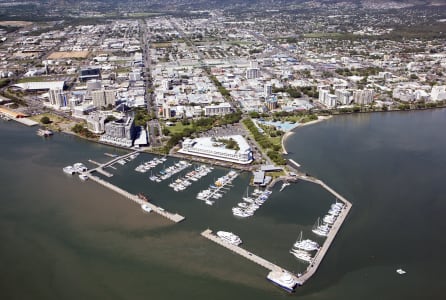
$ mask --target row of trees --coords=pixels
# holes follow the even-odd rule
[[[242,121],[245,125],[250,131],[257,142],[264,150],[268,150],[267,154],[270,159],[274,162],[279,165],[283,165],[286,164],[286,161],[279,152],[281,148],[280,146],[272,143],[265,135],[260,133],[258,129],[254,123],[251,119],[246,119]]]
[[[214,84],[217,88],[218,90],[226,100],[232,100],[230,96],[230,92],[226,89],[216,77],[217,76],[211,75],[209,77]]]
[[[71,130],[77,134],[78,134],[87,138],[94,138],[97,136],[91,132],[80,123],[79,123],[75,125],[74,125]]]

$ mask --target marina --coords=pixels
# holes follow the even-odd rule
[[[213,170],[213,167],[210,167],[203,164],[203,165],[197,167],[192,171],[188,172],[185,176],[174,181],[170,184],[169,185],[173,190],[177,192],[185,190],[188,187],[192,185],[191,181],[195,182],[207,175]]]
[[[303,274],[295,275],[274,264],[247,251],[212,234],[212,231],[204,231],[202,235],[263,266],[276,274],[273,277],[280,281],[283,277],[279,271],[288,273],[285,277],[294,276],[297,285],[302,285],[315,273],[334,239],[339,229],[349,212],[352,204],[327,185],[320,180],[307,175],[297,174],[291,178],[283,177],[282,180],[301,179],[319,185],[341,201],[332,204],[326,216],[313,228],[313,233],[326,238],[322,246],[310,240],[297,240],[290,252],[295,258],[310,264]],[[83,180],[90,179],[121,194],[139,204],[145,212],[155,212],[175,222],[181,222],[185,217],[170,213],[150,203],[146,199],[132,194],[91,174],[96,171],[108,177],[113,175],[103,170],[104,167],[110,166],[117,162],[126,162],[135,158],[140,153],[136,151],[116,158],[106,163],[98,165],[96,169],[82,170]],[[263,190],[255,189],[250,196],[248,187],[246,197],[242,197],[243,201],[232,208],[233,215],[244,218],[251,216],[268,198],[272,192],[267,189]],[[203,201],[210,206],[225,193],[232,185],[233,181],[239,174],[232,170],[225,175],[219,178],[209,188],[199,192],[196,198]],[[201,165],[181,178],[171,183],[170,187],[177,191],[183,190],[192,183],[188,180],[195,181],[211,172],[211,167]],[[151,176],[150,180],[159,182],[171,177],[175,174],[191,166],[189,162],[182,160],[171,166],[160,171],[159,175]],[[63,170],[67,173],[76,172],[81,165],[75,164],[72,169]],[[285,180],[280,191],[290,184]],[[308,252],[316,251],[314,257]],[[159,164],[159,158],[155,162]]]
[[[150,178],[151,181],[161,182],[184,170],[192,165],[192,164],[186,161],[182,160],[180,160],[180,161],[160,171],[158,175],[152,176]]]
[[[214,185],[212,185],[207,189],[201,191],[197,194],[196,199],[204,201],[207,205],[212,205],[216,202],[214,200],[220,199],[223,195],[229,188],[234,180],[239,174],[235,171],[231,170],[225,175],[219,178],[215,181]]]
[[[247,196],[242,198],[244,202],[241,202],[231,209],[234,216],[243,218],[253,216],[255,212],[259,209],[272,193],[270,190],[261,190],[257,188],[252,192],[251,196],[249,196],[248,191],[249,188],[247,188]]]
[[[300,260],[309,264],[306,270],[301,274],[294,274],[278,266],[239,247],[221,240],[213,234],[211,230],[208,229],[201,233],[205,237],[256,263],[270,270],[271,271],[266,278],[287,291],[293,291],[295,286],[302,285],[310,278],[314,275],[337,234],[341,226],[348,214],[351,208],[351,203],[327,185],[322,181],[306,175],[295,175],[300,179],[319,185],[333,195],[343,203],[337,202],[330,209],[336,211],[336,216],[330,215],[334,218],[331,226],[325,235],[319,235],[327,238],[321,247],[317,243],[307,239],[302,241],[302,237],[295,243],[290,251],[290,253]],[[238,212],[243,212],[242,207],[232,208]],[[285,284],[294,281],[296,283],[292,289],[288,288],[293,284]],[[317,251],[314,256],[311,256],[310,251]],[[287,277],[287,280],[282,279]]]
[[[76,163],[72,166],[67,166],[63,168],[64,172],[71,175],[78,173],[80,174],[80,179],[84,181],[88,179],[92,180],[109,189],[116,192],[140,205],[143,210],[150,213],[152,211],[176,223],[183,221],[185,218],[178,214],[171,213],[158,206],[150,203],[146,197],[142,195],[134,195],[96,176],[92,175],[93,172],[97,172],[108,177],[114,176],[102,169],[108,166],[108,167],[117,162],[123,161],[125,162],[133,160],[139,155],[139,151],[135,151],[119,157],[116,157],[112,160],[103,164],[100,164],[92,160],[88,161],[99,166],[96,168],[88,170],[82,163]]]
[[[167,159],[166,157],[158,158],[156,157],[149,161],[142,163],[135,168],[135,171],[142,173],[145,173],[150,170],[154,168],[158,165],[164,163]]]

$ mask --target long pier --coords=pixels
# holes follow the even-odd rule
[[[331,228],[326,239],[321,247],[315,255],[312,261],[306,270],[298,279],[299,283],[303,284],[310,278],[314,275],[332,243],[337,234],[339,230],[346,218],[352,206],[350,202],[326,184],[321,180],[309,176],[303,175],[296,175],[299,179],[311,182],[319,185],[326,190],[332,194],[338,199],[344,203],[344,207]]]
[[[291,272],[290,272],[271,262],[244,249],[240,247],[227,242],[221,239],[217,236],[212,233],[212,230],[208,229],[201,233],[202,236],[230,250],[235,253],[240,255],[253,262],[271,271],[271,272],[275,271],[275,272],[279,271],[283,272],[284,271],[288,273],[293,276],[296,282],[300,282],[299,278]]]
[[[116,192],[129,199],[140,205],[145,204],[147,205],[156,213],[176,223],[183,221],[186,218],[178,214],[174,214],[164,210],[164,209],[153,204],[149,202],[144,201],[142,198],[128,192],[123,189],[118,187],[91,174],[91,172],[84,173],[92,180],[109,189]]]

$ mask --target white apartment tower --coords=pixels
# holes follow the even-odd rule
[[[93,103],[96,107],[101,107],[106,106],[110,104],[113,105],[115,104],[116,96],[116,91],[114,90],[108,90],[103,89],[99,90],[96,90],[91,92]]]
[[[64,107],[65,107],[68,105],[68,101],[66,93],[61,89],[59,88],[53,88],[49,90],[49,98],[50,104],[57,108]]]
[[[431,96],[431,100],[434,101],[439,101],[446,100],[446,85],[441,85],[443,86],[434,86],[432,87]]]
[[[343,89],[338,89],[340,90],[335,90],[335,94],[337,97],[337,101],[343,105],[347,105],[351,103],[352,99],[352,95],[350,91]]]
[[[246,71],[246,78],[249,79],[255,79],[259,77],[260,77],[260,70],[257,68],[248,68]]]
[[[336,107],[337,102],[337,96],[329,93],[329,90],[327,90],[321,89],[319,92],[319,102],[323,104],[328,108],[332,108]]]
[[[365,89],[363,90],[357,90],[353,91],[353,100],[355,104],[363,105],[367,105],[373,102],[374,92],[374,90],[370,89]]]

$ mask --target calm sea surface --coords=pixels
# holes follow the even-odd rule
[[[154,214],[144,214],[139,206],[92,182],[82,182],[75,176],[67,176],[61,171],[64,166],[81,161],[90,167],[88,159],[102,162],[110,159],[104,152],[122,154],[126,152],[61,134],[45,139],[37,136],[34,130],[12,122],[0,121],[0,299],[282,299],[291,297],[265,280],[268,271],[201,237],[200,232],[206,229],[234,231],[243,238],[243,247],[294,272],[302,272],[307,267],[288,252],[302,230],[304,237],[324,242],[310,231],[318,217],[322,217],[335,200],[331,195],[313,184],[299,182],[279,192],[280,185],[276,186],[270,199],[250,218],[242,220],[233,217],[231,210],[245,194],[250,175],[243,172],[234,182],[234,186],[213,207],[195,199],[195,195],[229,170],[218,168],[185,191],[177,193],[168,187],[171,180],[155,184],[149,180],[150,173],[142,174],[134,171],[136,165],[153,157],[145,153],[123,166],[117,164],[107,170],[115,175],[109,181],[133,193],[143,192],[156,204],[187,217],[183,223],[174,224]],[[336,117],[328,121],[296,130],[286,143],[289,156],[300,163],[305,171],[323,180],[353,203],[353,208],[316,275],[292,296],[301,299],[431,299],[444,299],[446,241],[444,237],[446,205],[445,199],[446,141],[446,109],[417,112],[373,114]],[[394,271],[401,267],[408,273],[401,276]],[[169,159],[164,166],[172,165],[177,160]],[[163,166],[158,166],[153,172],[158,172]]]

